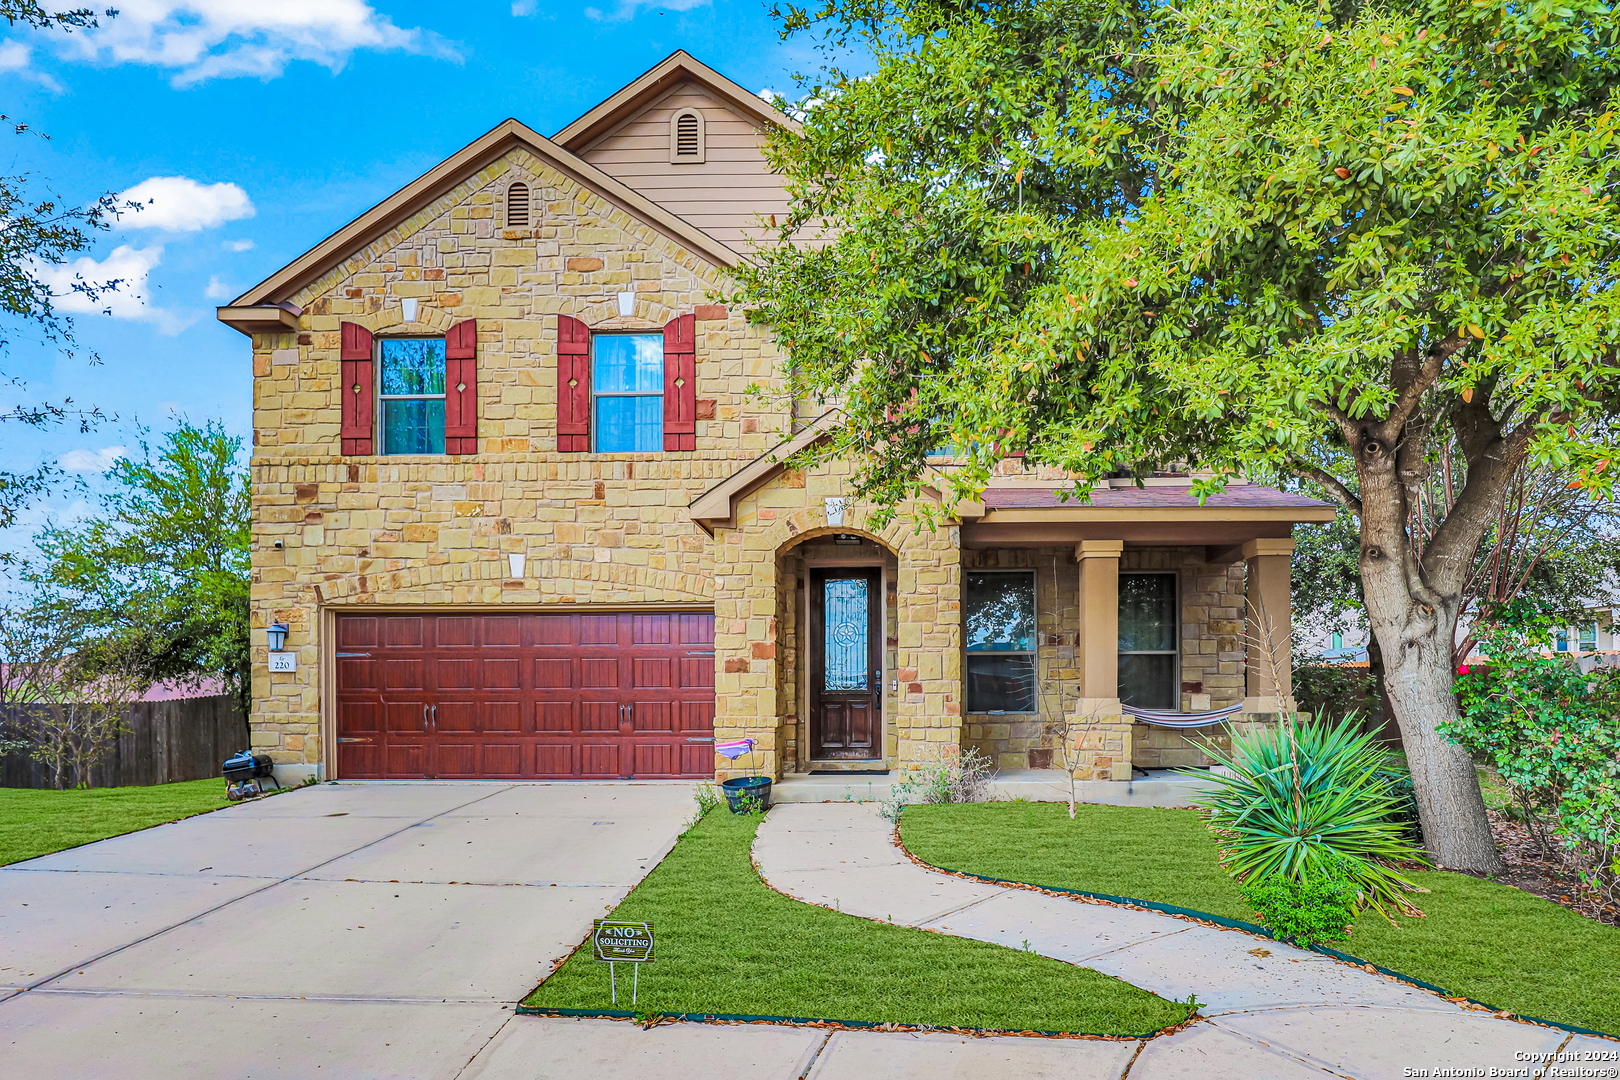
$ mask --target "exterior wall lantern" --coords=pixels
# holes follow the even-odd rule
[[[295,652],[284,650],[289,629],[286,625],[278,622],[266,628],[267,641],[269,646],[268,669],[272,672],[292,672],[297,670],[297,656]]]
[[[269,650],[273,652],[279,652],[284,650],[289,628],[285,624],[273,623],[266,629]]]

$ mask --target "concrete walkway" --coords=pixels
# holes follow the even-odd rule
[[[1143,1080],[1195,1077],[1199,1080],[1318,1077],[1326,1073],[1369,1080],[1426,1074],[1406,1070],[1476,1068],[1520,1069],[1557,1051],[1620,1050],[1620,1044],[1497,1018],[1399,982],[1240,931],[1214,929],[1166,916],[991,885],[924,870],[894,844],[892,827],[871,804],[787,804],[772,809],[754,844],[754,858],[769,885],[795,898],[858,916],[1019,947],[1103,972],[1173,1000],[1196,994],[1204,1020],[1177,1034],[1136,1044],[1062,1040],[929,1038],[920,1043],[939,1064],[926,1075],[997,1075],[995,1063],[1007,1054],[1033,1054],[1051,1062],[1049,1073],[1021,1064],[1017,1075],[1122,1076]],[[917,1075],[890,1061],[897,1045],[840,1032],[824,1052],[811,1076]]]

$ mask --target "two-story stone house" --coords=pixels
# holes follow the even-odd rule
[[[1063,476],[1013,461],[979,503],[949,507],[942,527],[918,532],[904,515],[880,531],[846,489],[846,469],[790,472],[781,461],[840,422],[747,391],[779,378],[771,332],[715,299],[787,200],[760,152],[766,131],[794,121],[684,53],[677,53],[548,140],[514,119],[504,122],[219,310],[219,318],[253,339],[253,627],[289,627],[275,673],[261,650],[253,687],[253,748],[272,754],[283,777],[616,778],[910,767],[953,745],[979,745],[1007,769],[1051,765],[1043,722],[1069,712],[1097,716],[1081,775],[1127,780],[1132,766],[1186,759],[1181,737],[1122,719],[1118,701],[1175,711],[1243,702],[1250,713],[1275,710],[1278,691],[1244,653],[1245,608],[1260,599],[1286,639],[1291,525],[1331,518],[1327,506],[1249,484],[1199,506],[1181,476],[1096,491],[1090,505],[1059,502]],[[757,752],[733,765],[715,754],[714,740],[753,738]]]

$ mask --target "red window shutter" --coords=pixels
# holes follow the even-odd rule
[[[663,415],[664,451],[695,451],[695,316],[687,313],[664,325],[664,372]]]
[[[342,454],[360,456],[374,454],[373,334],[358,324],[343,321],[341,328],[340,370],[342,399],[340,440]]]
[[[477,335],[476,320],[465,320],[452,326],[446,336],[445,431],[446,454],[473,454],[477,452]]]
[[[589,452],[590,379],[589,355],[590,349],[590,330],[582,321],[564,315],[558,315],[557,369],[558,373],[557,415],[558,450],[564,452]]]

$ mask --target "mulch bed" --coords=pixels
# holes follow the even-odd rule
[[[1545,856],[1528,827],[1495,811],[1488,811],[1493,834],[1508,869],[1492,879],[1545,899],[1583,916],[1608,925],[1620,926],[1620,907],[1607,902],[1584,886],[1575,872],[1566,867],[1557,855]]]

